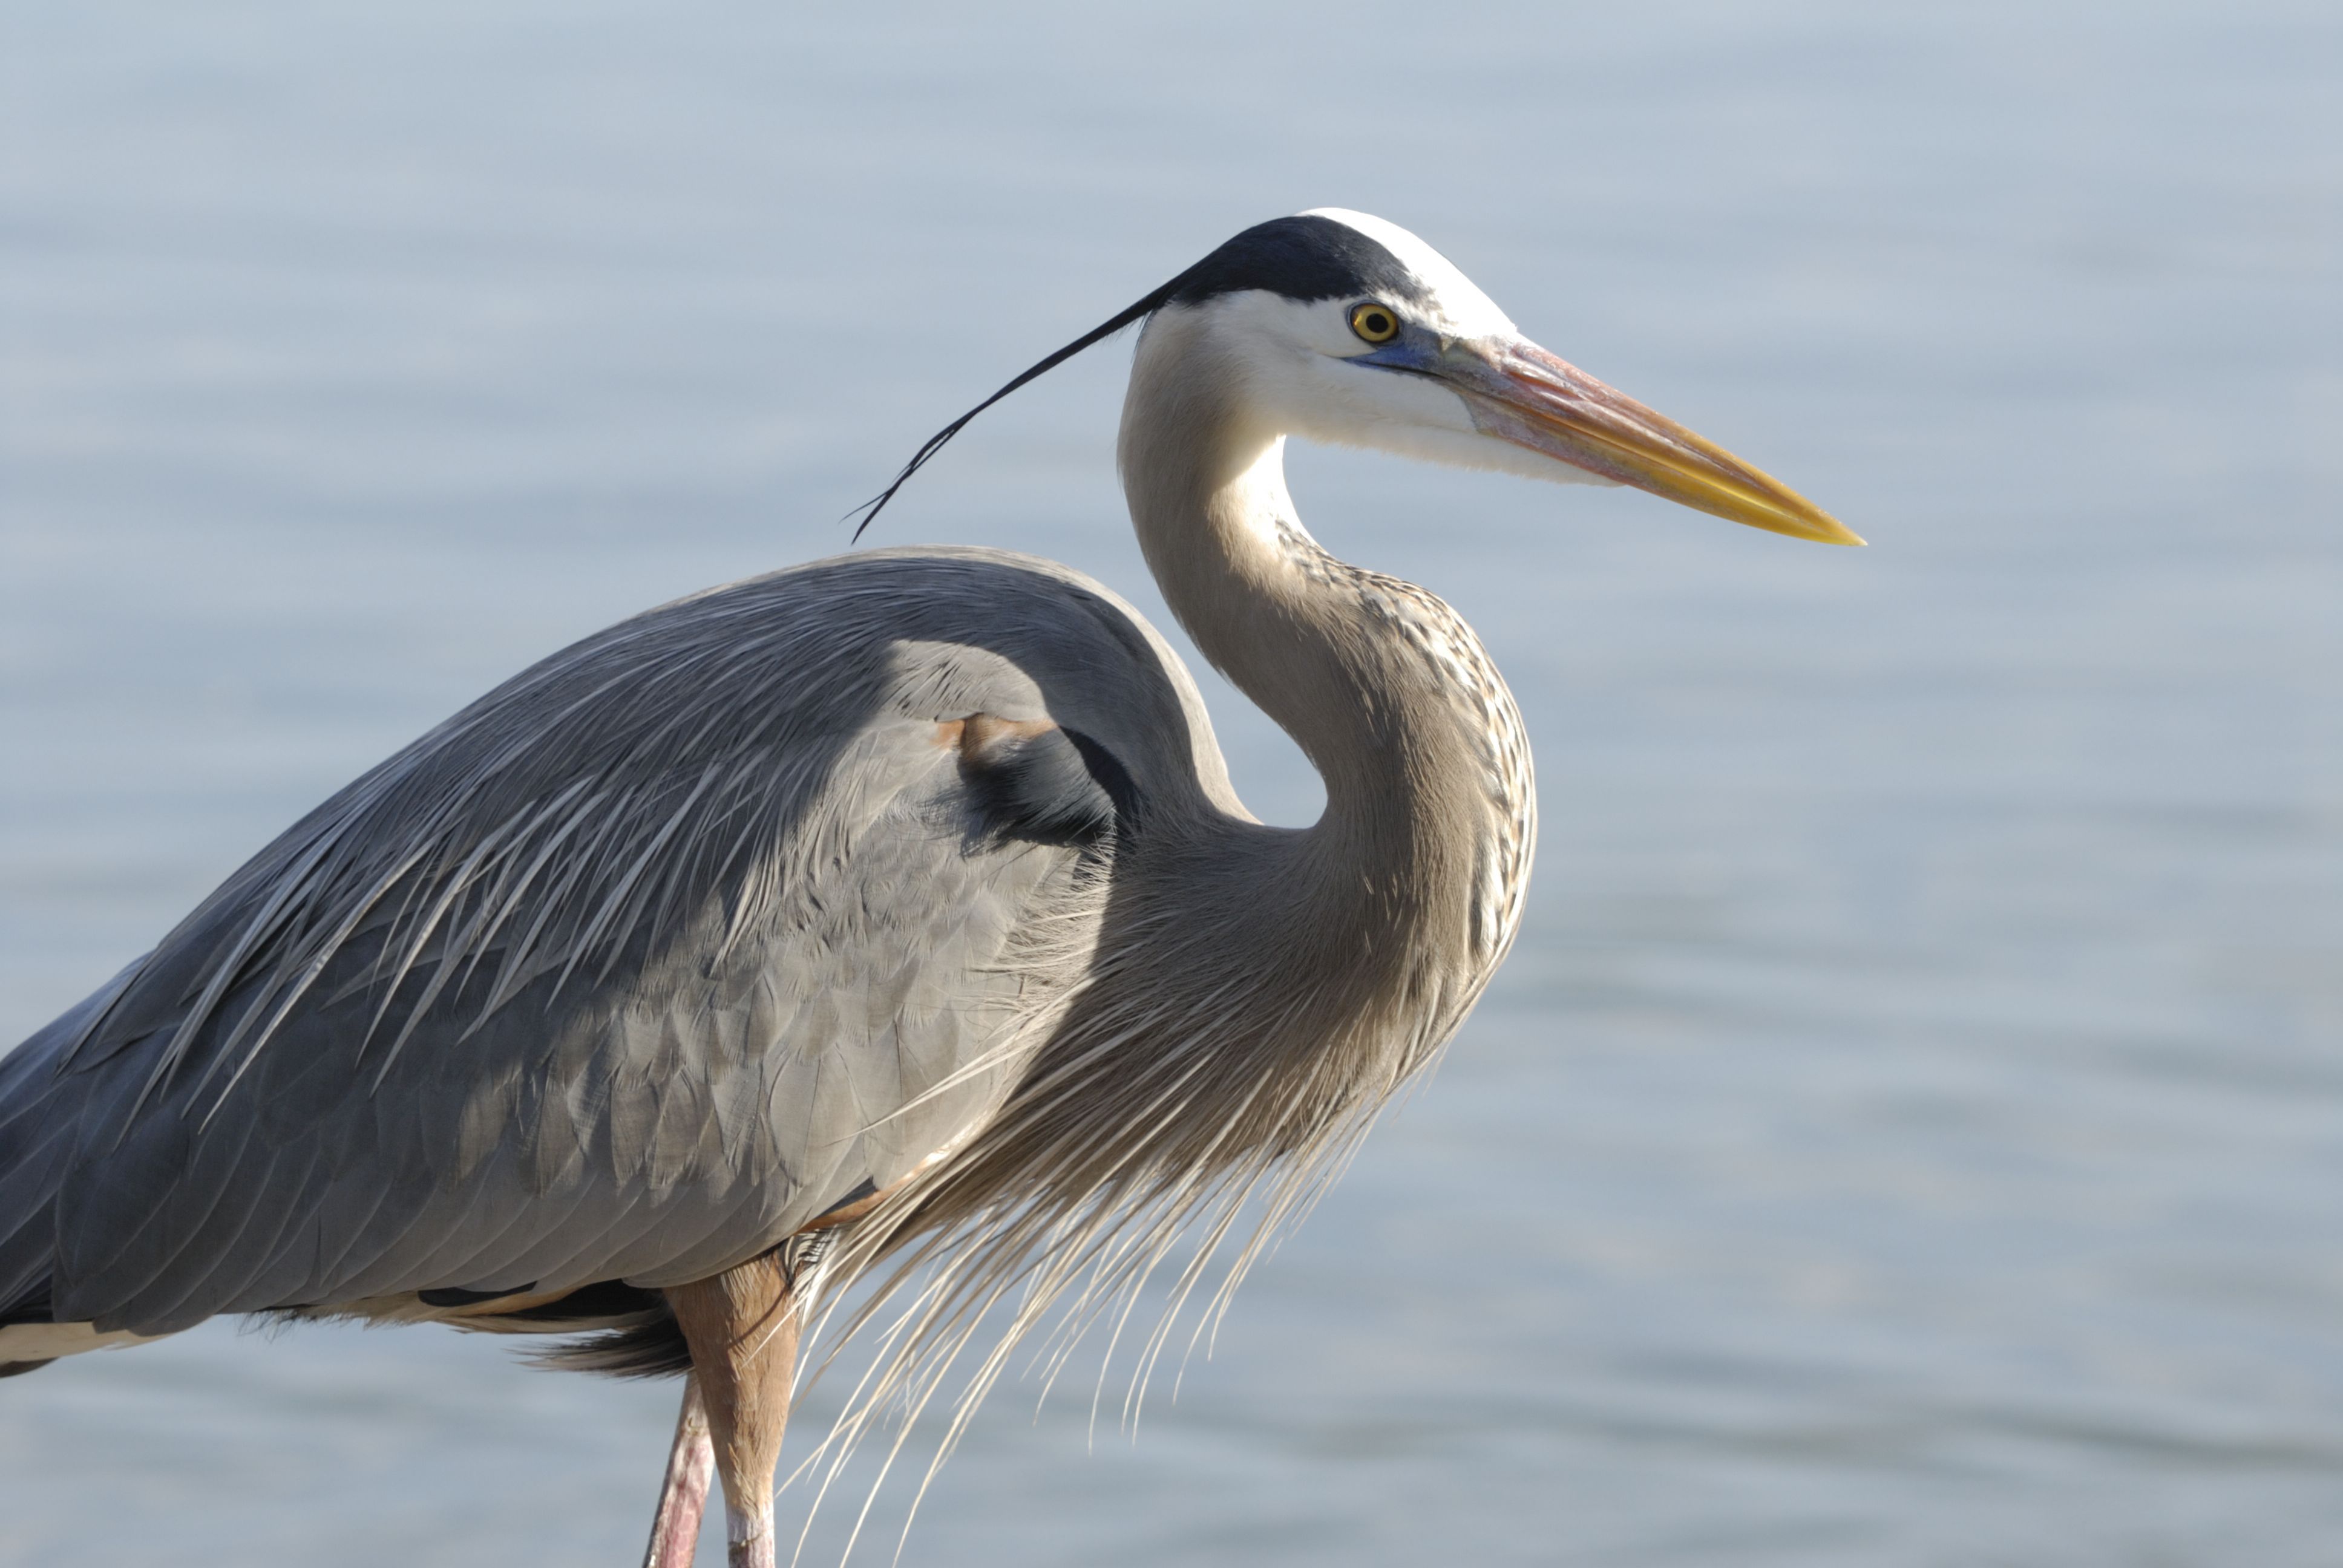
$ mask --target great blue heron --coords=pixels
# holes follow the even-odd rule
[[[1119,442],[1132,523],[1166,601],[1208,658],[1295,739],[1324,779],[1324,815],[1307,829],[1263,827],[1235,798],[1192,679],[1155,630],[1110,590],[1050,561],[970,548],[872,550],[682,598],[582,641],[514,678],[347,786],[251,859],[146,955],[0,1062],[0,1372],[183,1330],[217,1313],[270,1312],[578,1334],[548,1359],[589,1369],[689,1374],[649,1561],[688,1562],[712,1469],[723,1484],[732,1563],[773,1563],[771,1485],[806,1303],[890,1260],[904,1308],[840,1430],[849,1442],[890,1398],[921,1406],[989,1307],[1015,1293],[1006,1338],[982,1353],[958,1420],[998,1373],[1008,1347],[1071,1291],[1077,1318],[1146,1276],[1192,1221],[1217,1245],[1251,1194],[1264,1215],[1223,1286],[1463,1020],[1515,934],[1534,837],[1530,752],[1514,702],[1473,632],[1433,594],[1335,559],[1301,527],[1282,477],[1292,435],[1564,480],[1626,483],[1731,519],[1810,539],[1861,542],[1788,488],[1534,346],[1438,252],[1384,220],[1324,209],[1256,226],[1017,378],[924,446],[873,509],[978,411],[1091,343],[1142,320]],[[1180,1267],[1183,1297],[1212,1247]]]

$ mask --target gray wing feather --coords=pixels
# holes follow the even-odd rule
[[[528,670],[351,784],[244,867],[146,959],[0,1062],[0,1316],[45,1294],[55,1317],[156,1333],[222,1312],[339,1302],[416,1289],[682,1282],[754,1255],[867,1180],[882,1187],[965,1131],[1006,1087],[1007,1064],[970,1072],[1081,973],[1081,920],[1101,895],[1101,848],[990,834],[937,723],[980,712],[1078,729],[1167,808],[1239,812],[1186,673],[1135,611],[1063,568],[993,551],[857,555],[711,591],[628,620]]]

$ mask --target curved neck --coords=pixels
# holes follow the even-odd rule
[[[1170,607],[1208,660],[1294,739],[1325,780],[1331,818],[1368,807],[1379,769],[1372,732],[1381,671],[1375,659],[1362,660],[1360,601],[1352,580],[1360,575],[1322,550],[1301,525],[1284,481],[1283,433],[1232,393],[1243,380],[1216,363],[1212,344],[1193,323],[1160,317],[1141,340],[1123,416],[1118,455],[1133,524],[1146,560]]]
[[[1139,541],[1170,607],[1209,660],[1294,739],[1325,781],[1327,812],[1307,834],[1330,902],[1336,886],[1377,890],[1411,943],[1425,942],[1467,970],[1493,965],[1512,934],[1533,833],[1527,746],[1510,695],[1469,628],[1438,598],[1411,585],[1355,568],[1327,554],[1301,526],[1284,483],[1279,422],[1244,401],[1245,377],[1214,347],[1206,323],[1169,311],[1151,323],[1138,351],[1119,445],[1124,483]]]
[[[1141,339],[1119,451],[1137,536],[1171,608],[1209,659],[1295,739],[1325,779],[1326,814],[1310,829],[1270,829],[1190,795],[1202,809],[1140,814],[1101,889],[1096,945],[1011,1097],[919,1199],[918,1223],[942,1230],[1001,1215],[989,1257],[1062,1250],[1064,1225],[1128,1200],[1152,1218],[1127,1257],[1158,1260],[1180,1228],[1230,1193],[1268,1188],[1266,1212],[1282,1216],[1461,1023],[1512,940],[1535,832],[1528,752],[1517,709],[1469,628],[1432,594],[1334,560],[1301,529],[1283,484],[1280,425],[1245,399],[1245,369],[1217,352],[1206,320],[1173,307],[1158,313]],[[1071,1277],[1037,1268],[1045,1299]]]

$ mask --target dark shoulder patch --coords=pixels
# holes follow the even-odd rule
[[[1127,827],[1135,825],[1140,812],[1137,787],[1120,759],[1101,744],[1079,731],[1067,730],[1062,731],[1081,757],[1093,780],[1111,799],[1118,820]]]
[[[951,725],[972,809],[971,840],[1015,839],[1057,845],[1092,844],[1136,821],[1137,794],[1127,769],[1099,743],[1045,721],[1011,721],[979,713]]]
[[[1240,232],[1166,286],[1167,302],[1194,306],[1221,294],[1264,289],[1299,302],[1370,295],[1396,301],[1424,303],[1429,294],[1417,276],[1383,246],[1351,226],[1325,216],[1300,216],[1273,219]]]

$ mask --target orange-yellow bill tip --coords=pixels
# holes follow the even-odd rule
[[[1475,412],[1487,431],[1590,472],[1724,518],[1790,537],[1844,546],[1862,546],[1865,540],[1798,493],[1723,448],[1524,340],[1510,346],[1500,365],[1496,388],[1480,390]]]
[[[1868,542],[1831,516],[1786,487],[1776,484],[1758,496],[1736,496],[1720,505],[1693,504],[1721,518],[1791,537],[1839,546],[1861,547]]]

